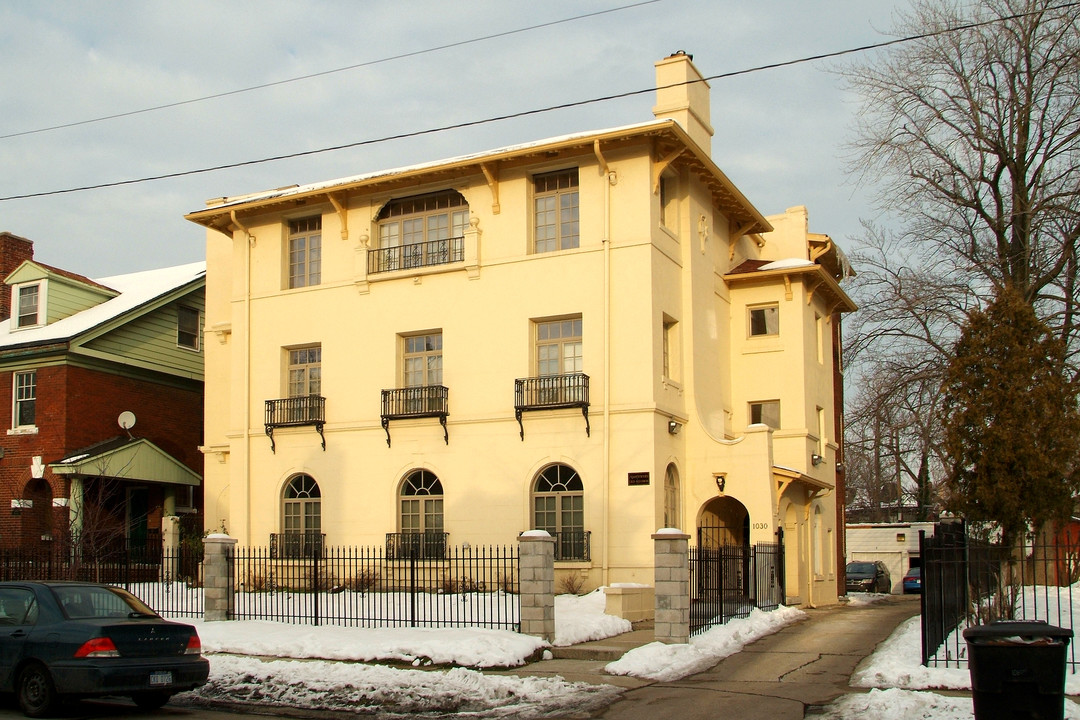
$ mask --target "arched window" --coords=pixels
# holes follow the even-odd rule
[[[664,510],[663,527],[670,528],[681,528],[680,490],[678,472],[673,462],[667,466],[664,483]]]
[[[282,505],[283,509],[282,536],[276,549],[284,557],[310,557],[322,551],[323,537],[321,530],[321,491],[316,481],[310,475],[302,474],[292,478],[284,489]]]
[[[440,557],[445,553],[446,541],[443,520],[443,487],[438,477],[427,470],[416,470],[409,474],[402,483],[399,500],[400,540],[398,552],[411,557],[414,552],[419,553],[418,557]]]
[[[538,476],[533,486],[533,529],[546,530],[556,538],[556,560],[588,560],[590,556],[589,549],[589,533],[584,530],[583,493],[583,483],[576,471],[562,463],[546,467]]]
[[[378,226],[378,250],[375,254],[371,272],[379,272],[458,262],[464,259],[463,239],[469,224],[469,209],[465,198],[454,189],[392,200],[381,209],[376,219]]]

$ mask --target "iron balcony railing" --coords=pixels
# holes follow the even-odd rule
[[[446,559],[449,533],[444,532],[419,532],[415,533],[386,533],[386,559],[391,560],[405,560],[409,559],[424,560]]]
[[[270,534],[270,557],[284,559],[307,559],[323,556],[325,544],[325,534],[312,532],[286,532]]]
[[[308,395],[279,399],[265,400],[265,431],[271,440],[272,451],[276,452],[276,444],[274,438],[274,429],[284,427],[314,426],[322,440],[322,447],[325,451],[325,437],[323,433],[323,429],[325,422],[325,398],[318,395]]]
[[[554,548],[554,561],[591,561],[591,531],[578,530],[553,532],[549,531],[556,540]]]
[[[586,434],[590,436],[590,429],[588,413],[589,405],[589,376],[583,373],[570,373],[515,379],[515,415],[519,425],[521,438],[524,439],[522,416],[523,412],[530,411],[569,408],[581,408],[586,424]]]
[[[381,422],[387,437],[388,448],[391,442],[389,424],[391,420],[438,417],[444,431],[444,442],[448,443],[447,419],[448,413],[448,388],[441,385],[430,385],[395,389],[384,389],[381,393]]]
[[[446,264],[464,261],[464,237],[454,237],[450,238],[369,250],[369,273],[377,273]]]

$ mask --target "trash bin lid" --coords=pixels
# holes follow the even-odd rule
[[[1057,627],[1041,620],[1033,621],[997,620],[988,624],[969,627],[963,631],[964,640],[985,641],[993,640],[999,642],[1015,637],[1028,641],[1041,638],[1051,638],[1067,642],[1074,636],[1073,629]]]

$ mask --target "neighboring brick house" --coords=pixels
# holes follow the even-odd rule
[[[838,284],[851,273],[843,254],[829,236],[809,232],[807,209],[798,206],[766,218],[728,179],[712,160],[709,88],[687,55],[678,53],[657,63],[657,102],[647,122],[539,140],[471,155],[213,201],[187,218],[208,228],[206,466],[207,526],[225,527],[244,545],[278,544],[279,551],[301,557],[327,545],[384,543],[440,557],[444,543],[505,543],[532,527],[556,535],[557,575],[579,574],[588,586],[653,582],[653,532],[662,527],[682,528],[703,545],[767,543],[785,537],[789,603],[834,603],[842,586],[843,485],[840,409],[839,323],[855,306]]]
[[[205,263],[198,263],[95,280],[33,261],[33,242],[5,232],[0,234],[0,378],[0,408],[8,408],[7,430],[0,438],[0,547],[41,547],[75,540],[102,549],[152,550],[161,540],[161,533],[176,534],[185,523],[168,518],[187,517],[190,531],[201,533],[201,507],[203,376],[202,321],[205,303]]]

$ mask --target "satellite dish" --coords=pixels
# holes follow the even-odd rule
[[[136,422],[136,418],[133,412],[127,411],[123,411],[119,416],[117,421],[120,427],[126,431],[133,427]]]

